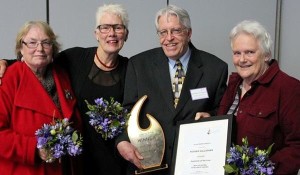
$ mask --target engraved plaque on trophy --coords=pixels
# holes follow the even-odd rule
[[[167,164],[161,165],[163,159],[165,148],[165,139],[163,131],[159,123],[154,117],[149,114],[146,115],[150,122],[149,127],[144,129],[139,126],[139,114],[142,106],[147,97],[145,94],[143,97],[139,99],[132,109],[131,111],[131,115],[128,122],[128,126],[127,130],[130,141],[138,150],[144,158],[141,162],[142,164],[142,169],[136,170],[134,174],[142,174],[156,171],[168,168]]]

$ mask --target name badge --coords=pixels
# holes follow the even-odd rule
[[[206,87],[202,88],[192,89],[190,91],[193,102],[195,100],[197,100],[209,98],[208,93]]]

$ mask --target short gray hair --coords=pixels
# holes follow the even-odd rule
[[[260,47],[263,52],[264,55],[269,57],[270,59],[272,54],[271,48],[273,43],[271,37],[269,33],[259,22],[251,20],[244,20],[236,25],[231,31],[229,37],[231,42],[231,46],[232,48],[232,43],[235,38],[240,34],[243,33],[252,35],[256,39],[258,40],[259,44]]]
[[[104,14],[109,13],[107,14],[112,14],[116,15],[120,17],[124,26],[128,29],[129,21],[128,13],[127,12],[125,8],[120,4],[104,4],[104,5],[99,7],[96,13],[96,27],[100,25],[100,20]]]
[[[178,17],[180,23],[186,27],[186,28],[191,29],[191,23],[190,18],[188,12],[184,9],[181,8],[174,5],[168,5],[168,6],[159,10],[156,15],[155,22],[156,29],[158,30],[158,21],[160,17],[165,15],[170,16],[174,16]]]

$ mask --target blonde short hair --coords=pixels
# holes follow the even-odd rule
[[[17,59],[21,59],[22,58],[21,49],[23,45],[22,46],[22,42],[25,35],[26,36],[30,29],[34,26],[36,26],[43,30],[53,44],[52,48],[53,52],[53,58],[59,51],[61,46],[57,41],[57,37],[54,33],[50,26],[46,22],[42,21],[28,21],[21,27],[17,35],[16,40],[15,53],[17,57]]]

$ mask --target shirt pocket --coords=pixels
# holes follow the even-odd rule
[[[275,113],[276,115],[276,108],[274,107],[268,106],[250,105],[246,111],[246,120],[246,132],[253,136],[251,137],[255,137],[258,139],[272,139],[275,130],[278,125],[278,122]]]

